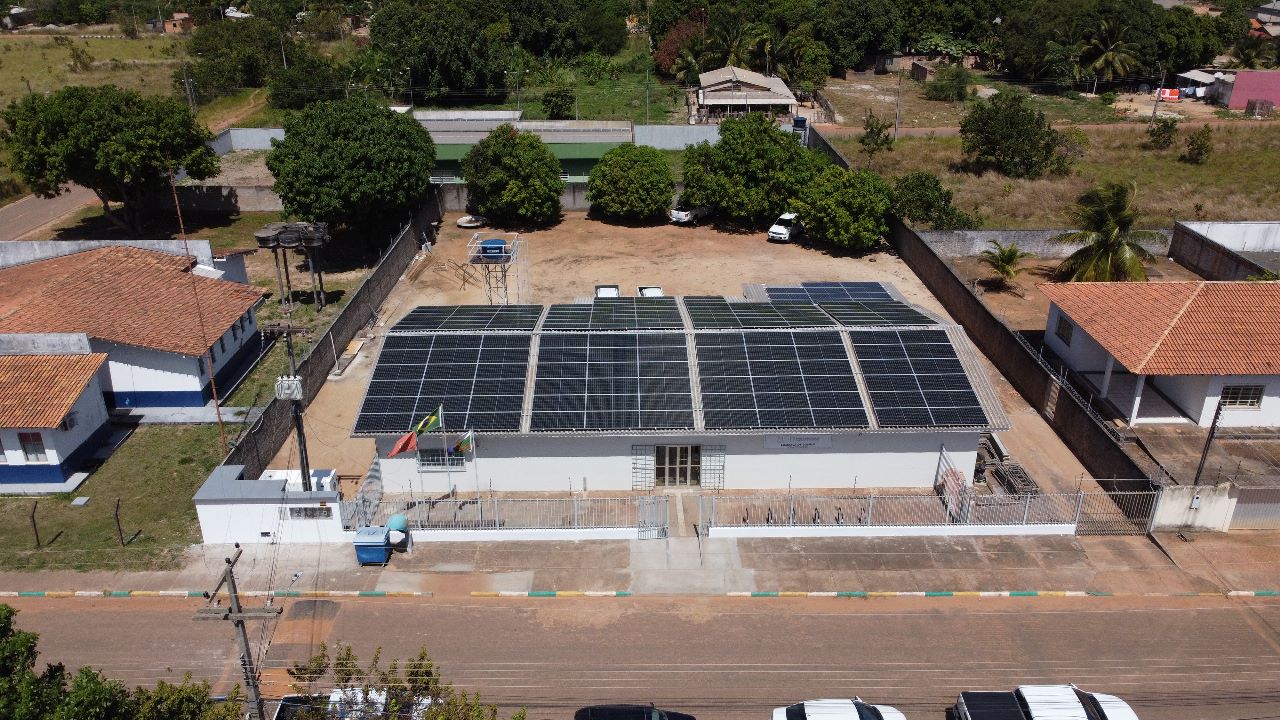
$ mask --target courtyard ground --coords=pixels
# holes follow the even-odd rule
[[[637,285],[659,284],[668,295],[741,295],[743,283],[795,283],[820,280],[865,280],[890,282],[910,301],[945,316],[945,311],[904,263],[886,252],[850,257],[795,245],[768,243],[761,233],[725,233],[711,227],[632,227],[609,225],[573,211],[554,227],[525,234],[530,261],[528,303],[565,303],[592,296],[597,284],[618,284],[625,295],[634,295]],[[470,232],[455,227],[456,214],[447,215],[433,254],[423,254],[409,269],[381,309],[371,339],[364,343],[356,359],[340,377],[331,377],[305,413],[311,467],[337,469],[340,475],[362,475],[376,456],[372,439],[349,437],[384,334],[389,327],[416,305],[485,304],[483,289],[471,283],[464,287],[448,261],[464,262]],[[1008,448],[1047,493],[1098,489],[1070,450],[983,357],[983,366],[1014,427],[1000,436]],[[273,459],[272,468],[297,468],[297,450],[292,438]]]

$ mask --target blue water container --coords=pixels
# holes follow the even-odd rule
[[[388,530],[393,531],[408,532],[407,516],[403,514],[398,513],[391,516],[388,520],[386,526]]]
[[[372,526],[359,529],[353,542],[356,558],[359,565],[385,565],[389,560],[392,550],[389,540],[389,529],[384,526]]]

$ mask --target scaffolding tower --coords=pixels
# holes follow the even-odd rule
[[[476,269],[483,279],[487,302],[493,305],[523,304],[531,301],[528,285],[528,246],[518,233],[476,232],[468,243],[468,263]]]

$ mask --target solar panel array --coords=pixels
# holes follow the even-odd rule
[[[533,331],[542,312],[542,305],[523,305],[485,306],[467,305],[463,306],[420,306],[412,310],[401,320],[392,327],[388,334],[445,331],[470,331],[493,330]]]
[[[443,405],[445,431],[467,430],[519,431],[531,336],[527,334],[445,334],[428,335],[387,335],[354,430],[355,434],[395,434],[405,432]]]
[[[878,423],[882,427],[962,427],[987,425],[988,419],[946,333],[941,330],[876,330],[850,332],[851,338]]]
[[[847,300],[822,302],[819,306],[840,324],[851,327],[872,326],[931,325],[937,324],[934,320],[906,304],[896,300],[866,300],[862,301]]]
[[[828,301],[855,300],[888,300],[893,298],[882,283],[876,282],[806,282],[797,287],[766,286],[765,290],[768,298],[772,301],[784,300],[817,303]]]
[[[833,326],[835,322],[810,302],[729,302],[723,297],[697,296],[684,298],[684,303],[695,329],[750,329]]]
[[[707,429],[756,428],[868,427],[868,420],[845,348],[838,332],[729,332],[695,334],[704,420]]]
[[[675,299],[671,297],[649,298],[648,297],[595,299],[592,304],[574,304],[552,305],[542,326],[544,330],[582,330],[587,331],[610,330],[683,330],[683,321]]]
[[[541,335],[530,428],[534,431],[649,429],[690,429],[694,427],[692,396],[685,337],[683,333],[557,333]]]

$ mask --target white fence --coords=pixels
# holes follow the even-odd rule
[[[343,517],[348,529],[368,525],[385,525],[392,515],[405,515],[410,530],[551,530],[629,528],[633,530],[642,525],[641,503],[661,501],[662,509],[666,507],[666,497],[636,497],[508,498],[478,499],[390,498],[385,495],[381,501],[369,503],[358,500],[343,504]],[[666,526],[666,513],[644,512],[645,527],[658,524]]]

